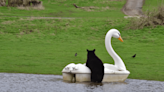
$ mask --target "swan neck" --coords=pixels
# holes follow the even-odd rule
[[[122,60],[116,53],[113,49],[111,43],[112,33],[113,32],[109,31],[108,32],[106,35],[105,40],[105,44],[107,51],[113,59],[115,63],[115,66],[120,70],[126,70],[126,68]]]

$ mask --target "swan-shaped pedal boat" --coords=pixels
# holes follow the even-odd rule
[[[104,63],[104,76],[102,82],[121,82],[125,81],[130,73],[126,68],[124,62],[122,60],[116,53],[113,49],[111,43],[111,39],[112,37],[117,38],[121,41],[123,42],[122,37],[121,39],[120,32],[116,29],[110,29],[107,33],[105,37],[105,46],[107,50],[107,51],[111,56],[113,59],[115,63],[114,65],[110,64]],[[63,79],[65,81],[73,81],[73,80],[77,82],[80,82],[91,81],[90,78],[91,71],[90,70],[85,64],[76,64],[72,63],[70,64],[69,64],[65,67],[64,68],[62,71]]]

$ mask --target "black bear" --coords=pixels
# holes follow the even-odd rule
[[[95,54],[95,49],[91,51],[90,52],[87,48],[88,55],[87,53],[87,60],[86,65],[91,71],[91,82],[101,83],[102,79],[103,81],[104,73],[104,67],[103,63]]]

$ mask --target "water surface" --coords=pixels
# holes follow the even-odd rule
[[[104,83],[98,84],[88,82],[78,83],[74,83],[64,82],[61,75],[46,75],[28,74],[24,74],[6,73],[0,73],[0,92],[164,92],[164,82],[156,81],[139,80],[133,79],[128,79],[124,82],[120,83],[121,82]]]

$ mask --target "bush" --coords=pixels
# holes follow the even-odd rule
[[[164,6],[160,6],[157,10],[151,11],[149,11],[145,14],[147,15],[138,19],[131,19],[127,27],[129,29],[141,29],[145,27],[152,27],[153,28],[157,26],[158,25],[164,25]]]
[[[8,0],[8,6],[14,7],[21,6],[31,6],[32,3],[32,6],[37,6],[42,4],[42,2],[38,0]]]

